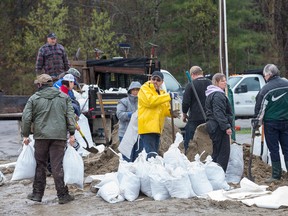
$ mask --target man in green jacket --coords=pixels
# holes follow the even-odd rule
[[[69,141],[72,146],[76,140],[74,136],[76,123],[74,117],[74,113],[71,101],[69,97],[52,86],[52,78],[46,74],[40,74],[34,82],[38,86],[38,91],[30,97],[23,111],[22,120],[22,125],[23,143],[28,146],[29,142],[29,136],[33,122],[33,136],[35,140],[35,157],[37,165],[33,185],[33,191],[27,198],[34,201],[41,202],[43,197],[46,184],[46,171],[48,156],[49,154],[51,160],[52,172],[59,201],[59,204],[64,204],[73,200],[73,196],[69,195],[68,188],[64,183],[64,175],[62,163],[66,146],[67,134],[67,128],[70,134]]]

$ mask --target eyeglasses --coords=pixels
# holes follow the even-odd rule
[[[161,79],[157,77],[153,77],[152,80],[153,81],[161,82],[162,80]]]

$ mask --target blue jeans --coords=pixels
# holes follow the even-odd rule
[[[271,160],[272,162],[276,162],[280,161],[279,148],[279,144],[280,144],[284,158],[285,161],[288,161],[288,122],[287,120],[285,121],[265,121],[264,124],[264,130],[267,146],[270,152]]]
[[[130,159],[124,155],[122,155],[123,159],[128,162],[134,162],[139,155],[139,153],[141,153],[143,149],[143,146],[140,140],[139,141],[139,146],[138,143],[138,139],[131,150]],[[119,141],[121,142],[123,138],[124,137],[119,137]]]
[[[184,145],[185,151],[186,152],[187,152],[189,145],[190,140],[192,140],[194,136],[196,129],[200,124],[205,123],[204,119],[199,121],[188,121],[185,127]]]
[[[147,154],[147,159],[151,157],[156,157],[158,155],[160,139],[160,134],[154,133],[150,133],[146,134],[141,134],[140,137],[140,141],[143,145],[143,150],[144,148]]]

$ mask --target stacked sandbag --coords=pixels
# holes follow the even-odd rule
[[[206,163],[202,163],[198,154],[195,157],[195,161],[191,162],[186,157],[179,149],[179,145],[183,140],[181,133],[177,133],[175,141],[163,155],[163,158],[159,156],[147,159],[147,154],[144,149],[133,163],[124,161],[120,157],[118,172],[114,174],[112,178],[109,176],[102,180],[97,186],[99,190],[97,195],[101,197],[108,202],[113,203],[125,200],[132,201],[136,200],[141,192],[147,196],[152,198],[155,200],[163,200],[171,198],[189,198],[197,196],[204,196],[213,190],[223,189],[226,190],[230,188],[225,179],[225,174],[222,168],[217,164],[212,161],[211,157],[206,159]],[[108,183],[110,187],[106,186]],[[113,194],[111,191],[113,188]]]

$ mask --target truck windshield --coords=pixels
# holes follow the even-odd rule
[[[240,79],[243,79],[240,77],[229,77],[228,81],[228,85],[229,84],[231,89],[235,87],[234,86],[238,83]]]

